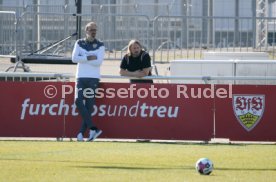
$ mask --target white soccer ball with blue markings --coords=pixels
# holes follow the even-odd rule
[[[203,175],[207,175],[211,174],[211,173],[213,170],[213,162],[207,158],[200,158],[196,163],[195,167],[197,172]]]

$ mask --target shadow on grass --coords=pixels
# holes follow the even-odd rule
[[[229,171],[276,171],[276,168],[214,168],[214,170]]]
[[[84,161],[80,161],[60,160],[52,160],[32,159],[15,159],[9,158],[1,159],[0,157],[0,162],[3,161],[10,161],[29,162],[33,162],[60,163],[67,163],[69,164],[68,167],[81,168],[89,168],[108,169],[118,169],[127,170],[125,169],[134,170],[176,170],[181,169],[194,170],[194,167],[192,166],[172,166],[168,165],[164,166],[148,165],[139,164],[129,163],[114,163],[100,162]],[[72,163],[76,163],[80,165],[70,165]],[[132,166],[126,166],[128,165],[134,165]]]
[[[73,163],[77,163],[81,165],[69,165],[68,167],[81,168],[85,168],[106,169],[110,169],[129,170],[195,170],[194,166],[172,166],[168,165],[164,166],[145,165],[141,164],[127,163],[112,163],[100,162],[84,161],[80,161],[60,160],[55,160],[25,159],[17,159],[7,158],[1,159],[0,157],[0,161],[12,161],[33,162],[45,162],[50,163],[48,162],[57,163],[66,163],[70,164]],[[276,171],[276,168],[232,168],[214,167],[215,172],[216,171]],[[128,165],[137,165],[135,166],[126,166]],[[97,164],[95,165],[92,164]]]
[[[122,170],[195,170],[194,167],[190,167],[185,166],[181,167],[139,167],[121,166],[73,166],[71,167],[82,168],[89,168],[102,169],[111,170],[115,169]],[[214,168],[215,171],[249,171],[247,172],[254,171],[276,171],[276,168],[269,169],[267,168]]]
[[[83,168],[87,168],[104,169],[111,169],[128,170],[177,170],[181,169],[179,170],[185,169],[190,170],[194,170],[194,168],[192,167],[141,167],[125,166],[73,166],[71,167]]]
[[[171,166],[173,167],[139,167],[121,166],[75,166],[73,167],[82,168],[88,168],[105,169],[111,169],[128,170],[195,170],[195,168],[190,166],[177,167]],[[215,171],[251,171],[276,171],[276,168],[270,168],[272,169],[266,168],[214,168]]]

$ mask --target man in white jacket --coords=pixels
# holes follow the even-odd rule
[[[92,120],[91,114],[93,110],[95,103],[95,94],[90,94],[95,92],[95,91],[98,86],[100,78],[100,67],[102,64],[104,57],[105,48],[103,42],[96,39],[97,26],[95,22],[90,22],[85,26],[86,38],[80,39],[76,41],[72,54],[72,61],[77,64],[76,78],[75,95],[75,103],[77,107],[82,118],[82,122],[81,127],[77,136],[77,141],[84,141],[83,136],[86,130],[89,129],[89,135],[87,141],[94,141],[102,132],[102,130],[98,129]],[[85,95],[86,93],[90,93],[89,95]]]

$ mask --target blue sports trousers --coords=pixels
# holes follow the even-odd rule
[[[80,132],[84,134],[88,127],[89,128],[96,127],[92,120],[92,118],[91,114],[93,111],[93,110],[95,103],[95,95],[93,94],[85,95],[84,92],[87,93],[87,91],[95,93],[96,88],[98,88],[99,80],[98,78],[77,78],[77,81],[75,89],[75,103],[77,107],[82,118],[82,122],[80,130]]]

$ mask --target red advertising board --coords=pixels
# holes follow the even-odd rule
[[[216,137],[221,138],[229,138],[230,140],[247,141],[276,141],[276,115],[275,111],[276,105],[276,85],[257,85],[259,86],[251,85],[233,85],[232,87],[233,93],[232,98],[222,100],[216,98],[215,100],[216,112],[215,116],[216,120],[215,128],[216,133]]]
[[[97,94],[96,105],[92,114],[92,117],[97,126],[103,130],[102,138],[135,139],[196,140],[209,140],[213,137],[220,138],[228,138],[234,141],[276,141],[276,125],[274,108],[276,108],[276,86],[270,85],[265,86],[239,85],[185,84],[140,84],[118,83],[101,83]],[[81,119],[74,103],[74,83],[50,82],[0,82],[1,91],[0,92],[1,103],[0,118],[0,137],[76,137],[81,123]]]
[[[64,121],[63,123],[64,116],[60,115],[54,117],[50,116],[46,106],[52,104],[56,102],[45,97],[43,91],[45,87],[50,84],[61,85],[61,83],[52,83],[20,82],[0,82],[0,86],[1,90],[0,92],[1,104],[0,102],[1,108],[0,113],[1,119],[0,136],[3,137],[59,137],[63,136],[64,125]],[[29,99],[33,103],[38,103],[35,105],[30,105],[30,111],[28,112],[24,111],[24,100],[26,103]],[[45,106],[42,106],[43,103]]]
[[[209,140],[212,136],[213,125],[213,106],[214,100],[211,98],[193,98],[195,94],[191,95],[190,90],[194,89],[200,92],[206,88],[210,88],[210,85],[186,85],[164,84],[141,84],[115,83],[101,83],[96,105],[92,114],[93,120],[103,131],[102,138],[143,139],[205,140]],[[79,129],[81,120],[77,110],[74,104],[74,83],[48,82],[0,82],[1,90],[1,118],[0,137],[75,137]]]

